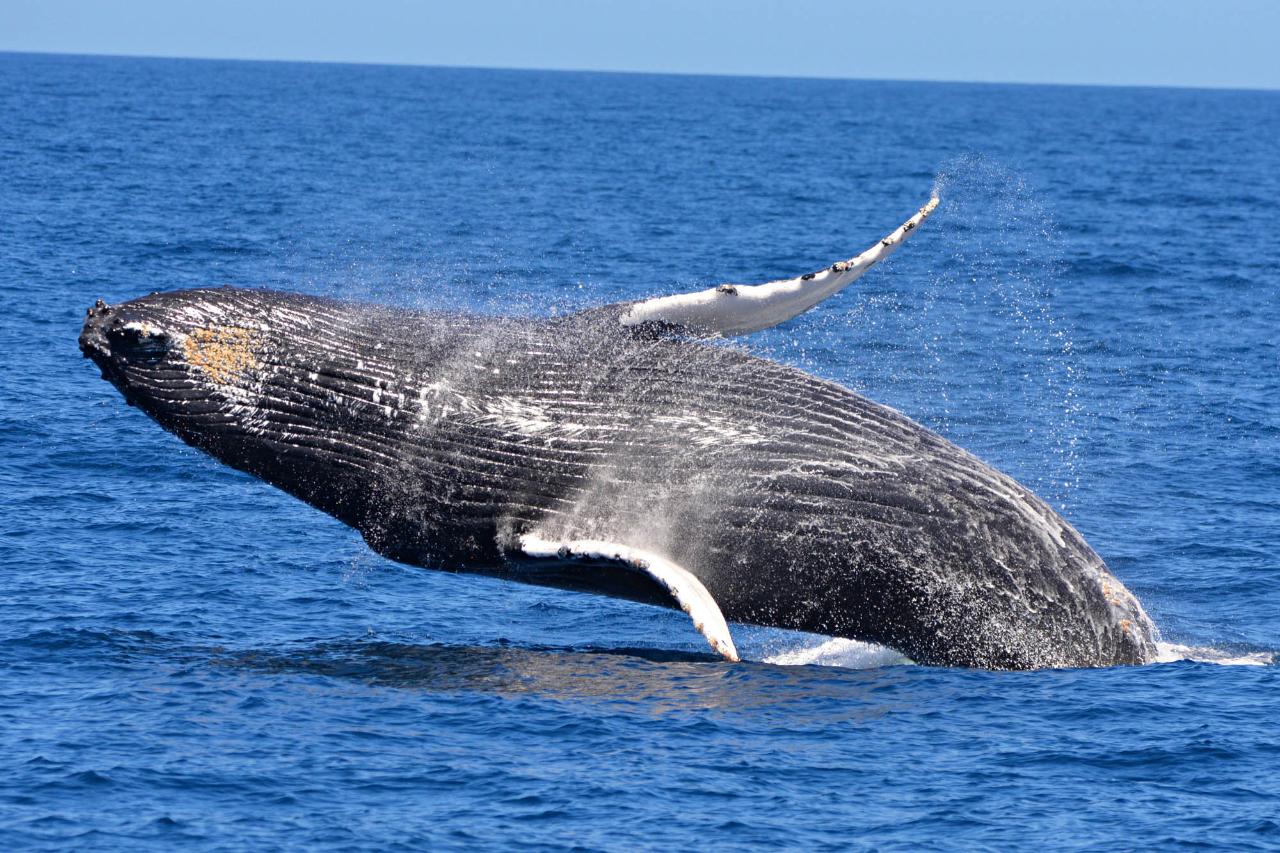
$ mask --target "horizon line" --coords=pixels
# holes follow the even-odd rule
[[[474,65],[454,65],[413,62],[325,59],[273,58],[234,56],[188,56],[160,54],[140,54],[105,52],[83,52],[0,49],[0,56],[37,56],[207,62],[274,63],[281,64],[346,66],[514,72],[537,72],[571,74],[602,74],[651,76],[842,82],[915,83],[945,85],[1048,87],[1117,89],[1155,89],[1189,91],[1267,93],[1280,92],[1280,88],[1213,85],[1186,85],[1143,83],[1083,83],[1060,81],[990,80],[877,77],[857,77],[805,74],[764,74],[737,72],[694,72],[690,71]]]

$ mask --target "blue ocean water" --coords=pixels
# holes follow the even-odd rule
[[[1280,93],[718,78],[0,55],[0,566],[0,842],[4,847],[417,849],[427,847],[806,849],[974,847],[1277,849],[1280,845],[1280,666],[1280,515]],[[859,252],[917,208],[937,184],[944,206],[896,257],[836,300],[742,345],[848,385],[917,419],[1030,485],[1064,512],[1145,604],[1169,642],[1165,662],[1134,668],[1007,673],[916,667],[852,643],[737,628],[744,664],[717,662],[682,614],[629,603],[400,566],[371,555],[356,533],[259,482],[211,462],[125,405],[75,347],[84,308],[157,290],[224,283],[485,311],[544,314],[640,296],[793,275]]]

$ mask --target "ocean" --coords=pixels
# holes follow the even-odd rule
[[[715,849],[1280,849],[1280,320],[1280,92],[734,78],[0,54],[0,567],[0,845],[7,849]],[[1011,673],[925,667],[852,641],[735,627],[743,664],[717,661],[683,614],[622,601],[411,568],[375,557],[354,531],[258,481],[212,462],[127,406],[76,348],[85,308],[161,290],[219,284],[276,288],[404,305],[544,316],[625,299],[792,276],[863,251],[939,190],[940,210],[894,258],[812,312],[734,345],[803,368],[899,409],[1028,485],[1066,515],[1145,605],[1163,633],[1162,661],[1141,667]]]

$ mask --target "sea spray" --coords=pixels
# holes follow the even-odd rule
[[[992,382],[976,390],[983,407],[994,413],[1004,412],[1006,426],[1021,420],[1023,440],[1014,457],[998,459],[1045,499],[1065,510],[1079,482],[1078,451],[1089,419],[1080,400],[1080,369],[1068,324],[1058,317],[1053,306],[1054,290],[1064,286],[1062,242],[1053,216],[1023,175],[983,155],[966,155],[946,162],[935,177],[934,193],[947,197],[946,215],[939,223],[940,248],[957,260],[935,270],[928,291],[927,313],[951,293],[960,299],[964,313],[952,335],[934,334],[924,344],[940,364],[957,344],[991,362],[986,372]],[[969,346],[976,336],[966,334],[966,319],[977,311],[989,315],[986,341],[1006,341],[1004,348]],[[991,322],[1004,326],[1004,334],[990,326]]]
[[[1063,250],[1055,220],[1025,177],[985,156],[967,155],[949,160],[938,170],[932,189],[943,201],[911,246],[843,294],[778,330],[761,335],[749,345],[768,356],[826,375],[880,402],[891,405],[1008,472],[1059,509],[1066,509],[1079,482],[1078,451],[1091,419],[1079,396],[1082,377],[1069,325],[1054,310],[1054,291],[1063,286]]]

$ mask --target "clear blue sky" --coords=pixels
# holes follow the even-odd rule
[[[882,0],[872,3],[859,0],[481,0],[223,0],[0,0],[0,50],[511,67],[905,79],[1280,88],[1280,0]]]

